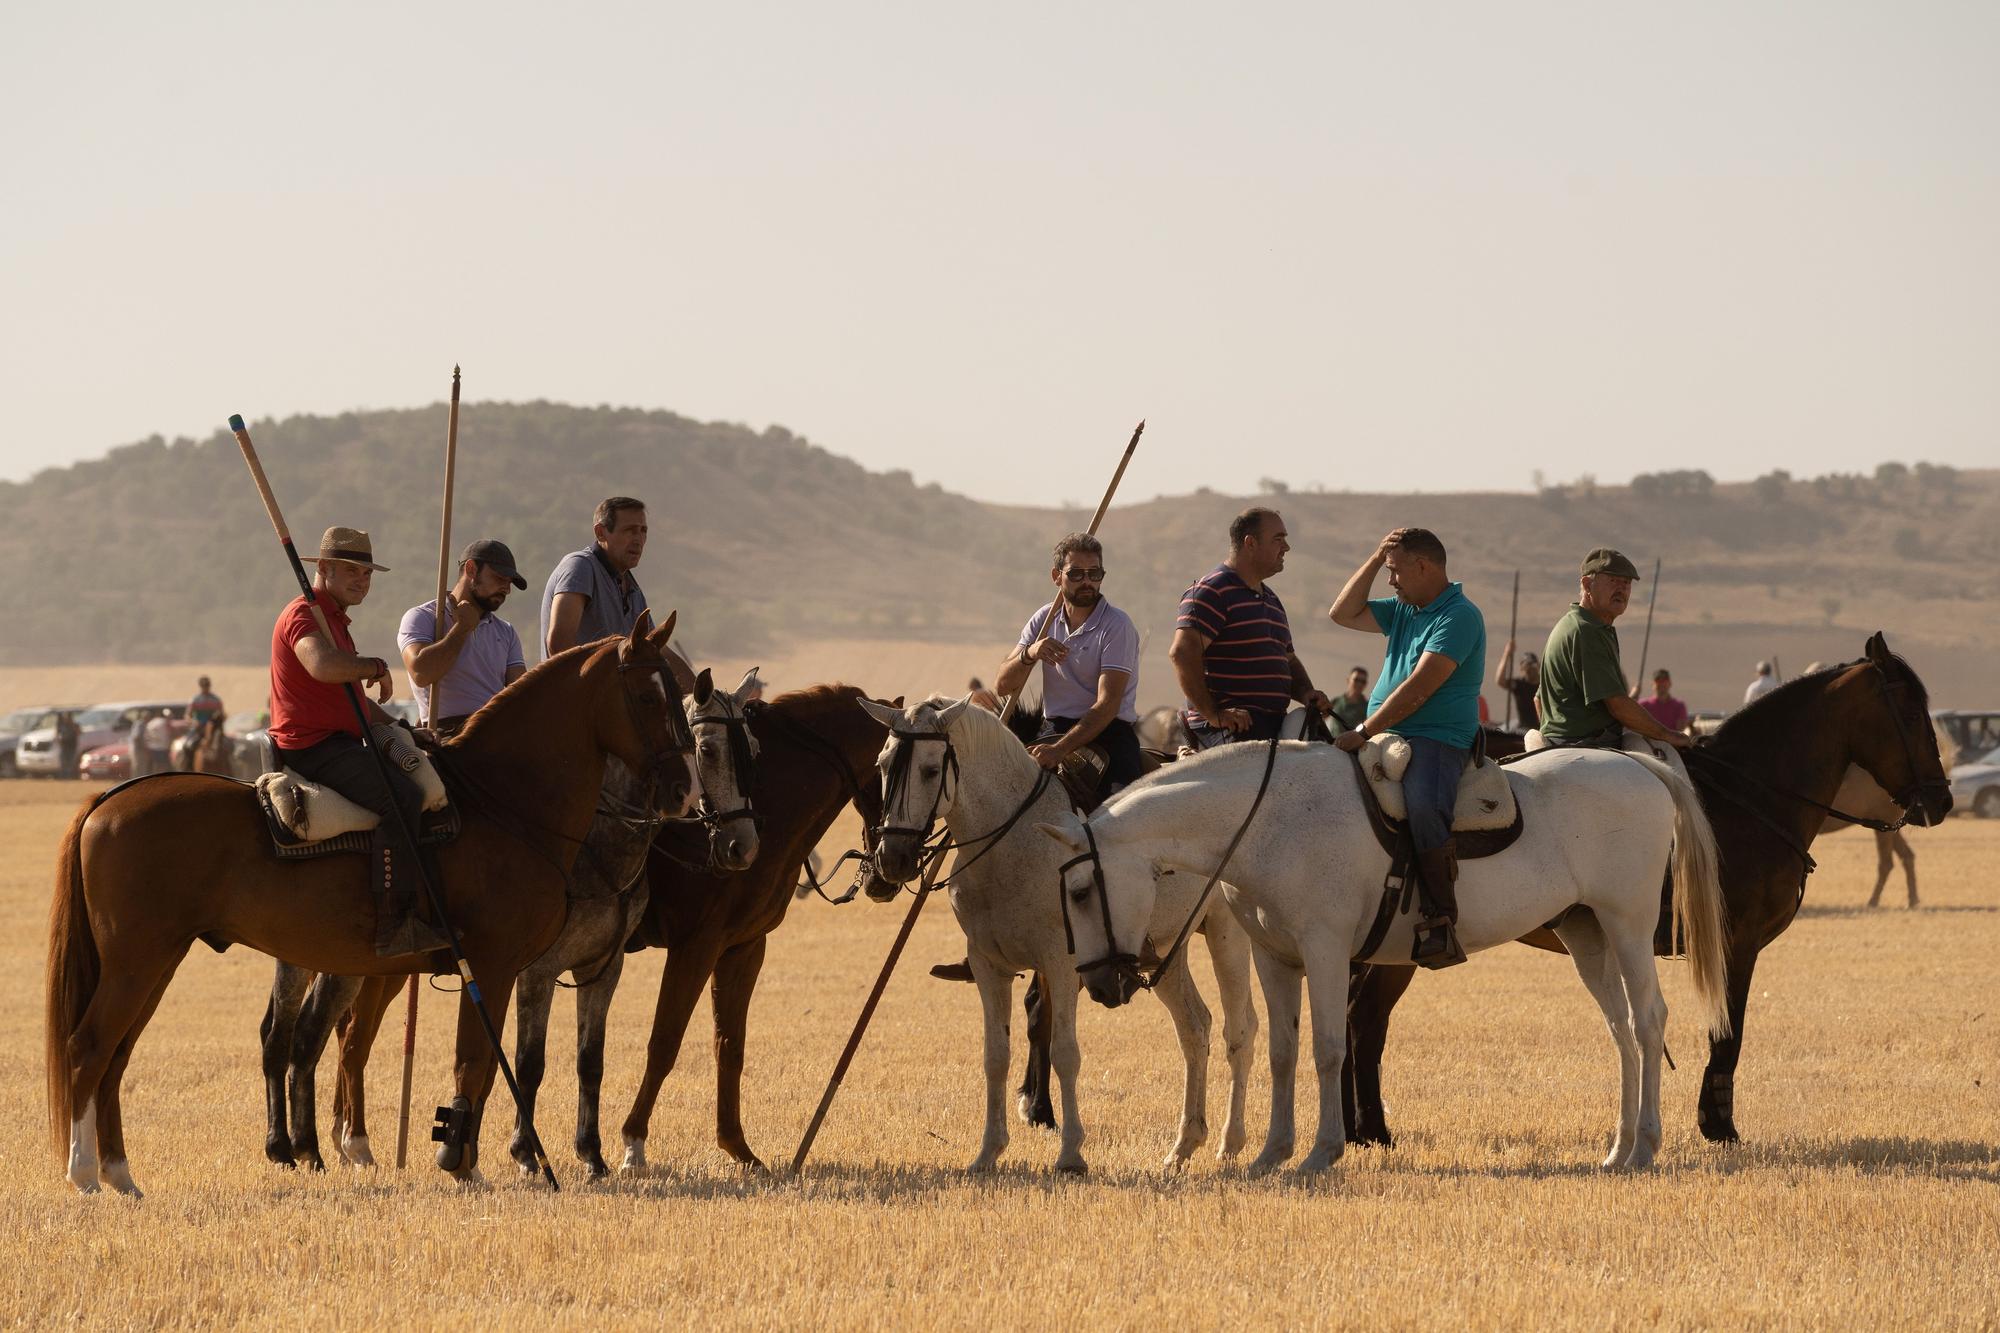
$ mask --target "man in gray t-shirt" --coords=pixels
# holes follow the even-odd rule
[[[612,635],[626,636],[648,611],[647,599],[632,573],[643,553],[649,530],[644,502],[627,496],[614,496],[599,503],[594,514],[594,544],[561,559],[547,581],[540,608],[541,646],[545,657]],[[668,649],[664,655],[684,691],[693,689],[694,675],[680,655]]]

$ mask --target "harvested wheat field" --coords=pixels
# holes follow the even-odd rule
[[[573,1089],[567,1000],[558,1000],[540,1121],[565,1185],[560,1196],[514,1178],[504,1150],[512,1114],[498,1096],[482,1140],[491,1191],[463,1194],[427,1165],[295,1175],[265,1163],[256,1035],[271,964],[243,950],[192,953],[138,1047],[124,1086],[131,1160],[146,1199],[74,1195],[46,1138],[41,1062],[42,953],[56,842],[84,789],[71,784],[0,784],[0,936],[6,943],[0,1178],[6,1323],[595,1326],[608,1322],[743,1327],[880,1325],[1158,1327],[1272,1324],[1988,1326],[2000,1323],[2000,1044],[1991,959],[2000,951],[2000,825],[1961,818],[1915,833],[1924,907],[1866,911],[1873,843],[1851,832],[1825,838],[1803,915],[1760,963],[1737,1097],[1744,1146],[1708,1146],[1692,1126],[1702,1043],[1678,964],[1665,968],[1679,1072],[1665,1075],[1666,1142],[1657,1169],[1627,1178],[1595,1170],[1616,1113],[1616,1062],[1594,1006],[1561,958],[1509,947],[1417,984],[1398,1014],[1384,1074],[1395,1149],[1354,1149],[1326,1178],[1250,1180],[1205,1152],[1176,1179],[1158,1173],[1177,1113],[1179,1065],[1165,1011],[1152,1001],[1082,1014],[1088,1180],[1052,1179],[1053,1135],[1020,1127],[996,1179],[961,1175],[977,1144],[982,1092],[975,992],[924,975],[963,944],[945,902],[930,905],[801,1180],[743,1176],[712,1146],[712,1057],[701,1012],[653,1121],[650,1176],[587,1187],[566,1154]],[[775,935],[751,1017],[745,1121],[766,1161],[788,1160],[904,908],[805,901]],[[635,957],[614,1010],[604,1097],[609,1139],[635,1086],[662,956]],[[417,1106],[446,1100],[452,999],[426,995],[419,1051]],[[370,1084],[377,1153],[392,1154],[397,1040],[384,1036]],[[1253,1146],[1266,1123],[1261,1056],[1250,1108]],[[1310,1059],[1299,1080],[1303,1136],[1312,1128]],[[1211,1124],[1221,1121],[1220,1050],[1212,1064]]]

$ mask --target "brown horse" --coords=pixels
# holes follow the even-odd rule
[[[134,1046],[190,946],[198,939],[220,949],[237,942],[318,972],[360,976],[406,972],[409,958],[378,957],[373,950],[373,900],[361,857],[279,861],[253,795],[244,785],[205,775],[184,775],[124,784],[91,801],[74,819],[59,854],[48,953],[46,1052],[51,1133],[74,1187],[88,1194],[104,1183],[136,1195],[123,1140],[120,1085]],[[671,617],[655,634],[587,645],[553,657],[506,689],[457,740],[461,836],[440,850],[443,890],[496,1028],[502,1022],[517,972],[550,944],[564,924],[566,875],[590,823],[606,753],[643,772],[664,771],[665,814],[684,814],[693,793],[692,752],[661,676]],[[470,1003],[461,1001],[454,1086],[470,1105],[471,1138],[454,1176],[477,1180],[477,1121],[496,1069],[495,1054]]]
[[[741,1087],[748,1008],[765,955],[766,938],[783,920],[808,855],[846,804],[855,802],[866,826],[880,821],[879,793],[870,779],[887,730],[855,705],[864,692],[849,686],[819,686],[784,695],[751,712],[750,728],[758,747],[755,807],[764,821],[757,860],[749,869],[718,878],[703,868],[706,851],[699,838],[670,829],[657,838],[649,855],[650,899],[634,942],[668,948],[641,1085],[622,1128],[625,1150],[621,1171],[640,1171],[646,1167],[645,1142],[660,1087],[673,1067],[701,989],[712,980],[717,1057],[717,1131],[719,1147],[739,1163],[760,1169],[764,1166],[748,1145],[741,1122]]]
[[[1842,813],[1869,822],[1885,814],[1924,826],[1942,822],[1952,804],[1921,681],[1877,632],[1858,661],[1797,678],[1745,708],[1687,754],[1687,763],[1718,842],[1729,939],[1729,1035],[1712,1039],[1697,1110],[1698,1128],[1710,1141],[1737,1141],[1732,1094],[1752,976],[1759,953],[1785,930],[1797,914],[1813,864],[1808,848],[1824,824]],[[1391,1010],[1414,977],[1413,967],[1360,968],[1351,988],[1348,1111],[1349,1136],[1361,1142],[1390,1143],[1380,1096],[1379,1067]],[[1860,769],[1894,806],[1886,811],[1850,804],[1852,769]],[[1655,948],[1664,955],[1673,942],[1659,939]],[[1523,942],[1552,945],[1538,933]]]

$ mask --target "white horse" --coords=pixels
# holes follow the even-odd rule
[[[1468,952],[1507,943],[1551,921],[1611,1029],[1621,1061],[1621,1102],[1616,1138],[1604,1166],[1636,1168],[1650,1164],[1660,1143],[1659,1070],[1667,1015],[1651,952],[1663,875],[1674,856],[1674,914],[1686,939],[1696,993],[1710,1032],[1727,1032],[1724,925],[1713,836],[1693,788],[1652,759],[1568,748],[1509,765],[1525,825],[1518,841],[1503,853],[1462,863],[1457,935]],[[1320,1102],[1319,1135],[1299,1171],[1316,1173],[1339,1159],[1344,1146],[1340,1092],[1350,960],[1358,957],[1378,907],[1389,862],[1368,825],[1350,756],[1326,747],[1286,743],[1278,747],[1268,789],[1218,888],[1250,933],[1267,1004],[1274,1105],[1266,1144],[1250,1170],[1267,1172],[1292,1157],[1301,974],[1309,985]],[[1089,838],[1070,820],[1038,825],[1059,855],[1080,858],[1063,876],[1079,956],[1091,997],[1114,1008],[1130,997],[1142,935],[1158,926],[1163,875],[1177,871],[1207,877],[1246,818],[1270,757],[1263,744],[1238,744],[1162,769],[1117,796],[1089,819]],[[1415,925],[1407,915],[1394,923],[1369,962],[1407,964]]]
[[[1057,1172],[1085,1171],[1076,1089],[1080,1058],[1075,1028],[1077,997],[1074,965],[1056,886],[1060,859],[1054,845],[1031,832],[1036,822],[1062,821],[1070,830],[1081,830],[1059,781],[1050,780],[998,718],[986,710],[936,697],[903,711],[862,699],[861,706],[892,731],[879,760],[883,776],[885,828],[876,841],[877,871],[885,879],[904,884],[917,876],[923,840],[941,817],[958,852],[948,883],[952,907],[967,937],[968,957],[983,1005],[987,1100],[984,1137],[969,1171],[990,1172],[1007,1144],[1009,1021],[1016,972],[1041,972],[1052,1022],[1051,1060],[1061,1088],[1062,1120]],[[1224,1010],[1224,1033],[1231,1073],[1230,1107],[1218,1155],[1228,1158],[1245,1143],[1244,1110],[1256,1020],[1249,987],[1248,941],[1225,905],[1211,901],[1203,920]],[[1206,1082],[1211,1020],[1183,957],[1161,978],[1156,991],[1175,1023],[1185,1063],[1184,1103],[1179,1132],[1165,1165],[1181,1165],[1207,1138]],[[1193,908],[1200,882],[1181,877],[1161,891],[1151,921],[1168,941]]]

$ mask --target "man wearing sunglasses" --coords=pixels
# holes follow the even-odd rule
[[[1105,600],[1100,590],[1105,573],[1101,543],[1091,535],[1074,532],[1055,545],[1050,576],[1058,591],[1054,600],[1031,615],[1014,650],[999,669],[996,686],[1001,695],[1018,694],[1036,663],[1042,666],[1044,726],[1030,752],[1044,768],[1057,769],[1086,746],[1096,745],[1105,756],[1104,790],[1112,792],[1140,776],[1143,761],[1135,729],[1139,636],[1129,616]]]

